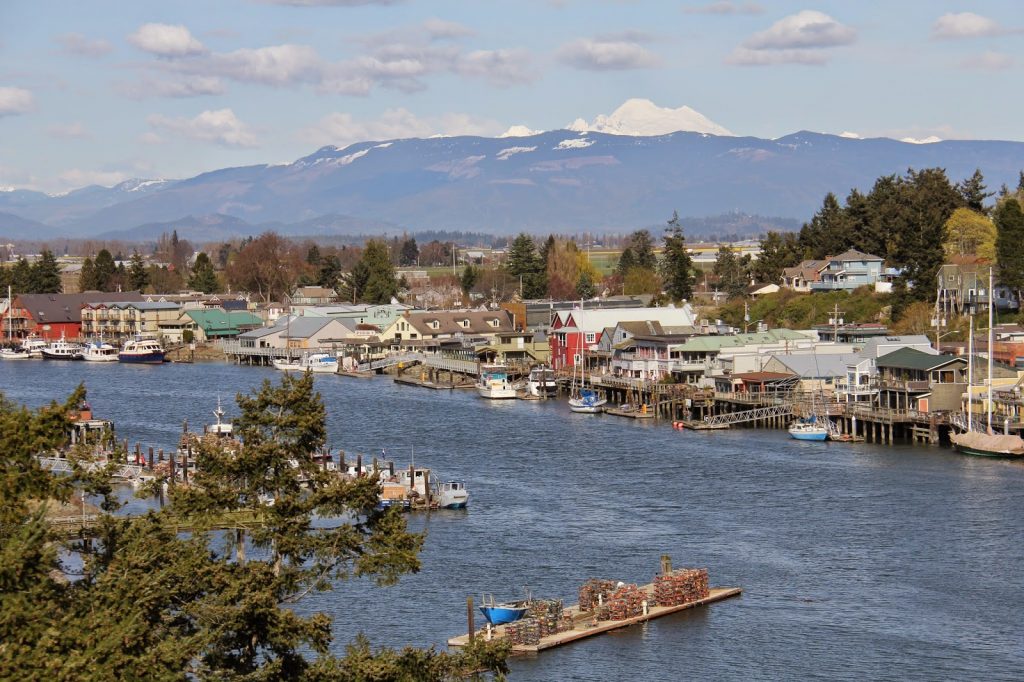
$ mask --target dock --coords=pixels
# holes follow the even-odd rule
[[[509,628],[515,628],[517,624],[490,626],[477,630],[473,627],[473,614],[472,599],[468,600],[469,621],[471,632],[448,639],[447,644],[451,647],[465,647],[478,636],[488,640],[496,638],[508,638],[512,640],[512,653],[534,653],[644,622],[690,609],[704,606],[740,595],[743,588],[731,587],[704,588],[704,597],[673,604],[647,606],[648,602],[656,604],[656,583],[650,583],[642,586],[629,588],[639,592],[637,598],[644,597],[643,610],[619,619],[598,620],[598,612],[609,615],[609,609],[605,607],[582,609],[579,603],[564,609],[559,617],[566,623],[565,627],[541,636],[532,643],[519,643],[510,635]],[[702,570],[703,574],[706,586],[707,572]]]
[[[654,410],[648,409],[646,405],[643,405],[639,408],[632,406],[625,406],[617,408],[605,408],[604,412],[607,414],[633,419],[653,419],[656,417]]]

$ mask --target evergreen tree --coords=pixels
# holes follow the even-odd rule
[[[96,289],[105,292],[113,290],[112,285],[117,273],[117,266],[110,252],[106,249],[101,249],[94,260]]]
[[[804,225],[800,232],[800,242],[805,252],[809,253],[811,258],[822,259],[828,256],[836,256],[850,248],[850,227],[843,210],[834,194],[830,192],[825,197],[822,207],[815,215],[810,222]]]
[[[82,264],[79,281],[79,290],[83,292],[88,291],[99,291],[99,286],[97,280],[95,267],[92,258],[86,257]]]
[[[687,249],[683,229],[679,220],[678,212],[674,211],[666,229],[665,245],[661,271],[667,295],[674,301],[686,300],[692,298],[695,279],[694,275],[692,258]]]
[[[1019,172],[1019,176],[1017,188],[1017,193],[1024,193],[1024,170]]]
[[[410,237],[402,243],[400,254],[400,265],[405,266],[413,266],[418,263],[419,251],[415,238]]]
[[[578,276],[575,289],[577,296],[581,299],[592,299],[595,295],[595,288],[593,278],[589,270],[585,269],[581,269]]]
[[[464,295],[468,297],[473,288],[480,279],[480,273],[479,269],[469,263],[467,263],[459,279],[460,287]]]
[[[505,269],[511,277],[522,281],[522,298],[527,299],[543,298],[547,292],[547,284],[545,280],[546,263],[540,259],[534,239],[525,233],[520,233],[512,243],[505,264]]]
[[[616,273],[620,276],[624,278],[630,271],[636,267],[636,259],[633,250],[631,246],[626,246],[620,255],[616,268]]]
[[[361,261],[365,267],[366,278],[363,291],[359,297],[361,301],[379,304],[389,303],[398,293],[398,284],[386,243],[378,240],[370,240],[366,245]]]
[[[727,246],[723,246],[719,249],[713,270],[713,274],[717,277],[719,291],[724,292],[728,299],[742,298],[746,293],[749,275],[745,267],[745,262],[741,259]]]
[[[939,268],[945,260],[944,243],[944,227],[956,208],[963,206],[963,199],[948,179],[943,168],[908,171],[905,188],[910,218],[902,232],[895,235],[894,244],[888,255],[892,263],[903,269],[901,280],[912,286],[911,295],[916,300],[934,300],[934,289]]]
[[[37,262],[32,265],[30,276],[30,290],[35,293],[62,293],[61,272],[60,267],[54,255],[49,249],[45,249]]]
[[[1014,198],[1006,198],[997,204],[993,216],[997,232],[996,243],[996,259],[999,283],[1016,290],[1019,298],[1024,285],[1024,215],[1020,202]]]
[[[306,263],[316,269],[318,269],[321,263],[321,254],[319,248],[315,243],[308,248],[306,258]]]
[[[325,257],[321,260],[316,282],[319,286],[331,289],[335,289],[338,285],[339,279],[342,273],[342,267],[338,256],[332,254]]]
[[[200,252],[196,258],[187,285],[191,290],[200,291],[207,294],[216,292],[220,286],[212,262],[209,257],[205,252]]]
[[[980,169],[976,169],[973,175],[969,178],[959,183],[956,188],[960,194],[967,208],[980,213],[987,213],[984,203],[987,198],[993,196],[995,192],[986,192],[983,176]]]
[[[779,283],[781,279],[784,268],[795,266],[801,261],[801,254],[797,236],[793,233],[780,234],[774,231],[769,231],[760,241],[761,252],[752,265],[751,275],[759,282],[766,283]]]
[[[10,278],[13,290],[20,293],[37,293],[32,288],[33,284],[32,267],[24,257],[20,257],[13,267]]]
[[[134,252],[131,258],[128,276],[128,283],[129,289],[143,292],[149,284],[150,280],[149,273],[141,255],[137,252]]]
[[[632,249],[635,266],[650,270],[657,270],[657,259],[654,253],[653,239],[649,231],[645,229],[634,232],[630,237],[630,241]]]

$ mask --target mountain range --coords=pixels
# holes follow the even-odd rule
[[[1024,143],[1003,141],[940,141],[921,145],[886,138],[862,139],[803,131],[776,139],[737,136],[687,107],[671,111],[631,101],[609,116],[571,123],[572,130],[536,132],[518,126],[499,138],[469,136],[421,138],[361,142],[344,147],[326,146],[291,163],[218,169],[182,180],[133,180],[108,188],[92,186],[57,196],[25,190],[0,191],[0,235],[9,239],[92,238],[149,241],[172,229],[189,240],[212,241],[274,229],[288,236],[319,236],[429,230],[455,230],[507,234],[523,231],[536,233],[621,232],[663,224],[677,209],[682,217],[750,213],[801,221],[809,219],[830,190],[842,198],[854,187],[867,191],[879,176],[904,172],[909,168],[943,167],[955,182],[981,169],[990,188],[1016,184],[1024,162]],[[663,132],[678,125],[706,130]]]

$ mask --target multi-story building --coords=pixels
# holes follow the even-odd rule
[[[162,324],[178,318],[180,313],[180,306],[174,302],[120,301],[101,301],[83,304],[81,312],[82,323],[81,334],[85,337],[101,337],[105,339],[118,340],[140,335],[147,336],[155,336],[160,333]]]

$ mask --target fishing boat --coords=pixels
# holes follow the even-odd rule
[[[791,437],[798,440],[813,441],[823,441],[827,440],[829,433],[827,425],[818,422],[813,416],[810,420],[798,420],[794,422],[789,426],[788,430]]]
[[[516,399],[516,390],[509,378],[507,366],[501,364],[482,365],[476,386],[479,393],[482,397],[489,399]]]
[[[299,360],[283,359],[274,359],[273,366],[277,369],[284,371],[311,371],[315,373],[337,373],[339,365],[338,359],[334,356],[326,353],[316,353],[304,355]]]
[[[151,364],[160,364],[164,362],[165,351],[155,339],[136,338],[132,340],[127,341],[117,356],[118,361],[124,363]]]
[[[443,481],[441,482],[432,482],[434,498],[437,502],[438,507],[442,509],[465,509],[468,504],[469,495],[464,483],[457,481]]]
[[[21,348],[29,352],[29,358],[42,358],[42,350],[48,345],[45,340],[33,334],[27,337],[22,341]]]
[[[495,602],[493,595],[483,595],[480,610],[489,624],[493,626],[511,623],[519,620],[524,617],[529,608],[530,600],[524,600],[500,603]]]
[[[557,392],[557,386],[555,374],[551,368],[544,365],[540,365],[531,369],[526,385],[528,395],[536,397],[553,397]]]
[[[108,343],[99,340],[87,343],[81,351],[81,355],[83,360],[91,362],[114,362],[118,361],[118,349]]]
[[[15,347],[6,347],[0,350],[0,359],[7,360],[27,359],[31,357],[30,352],[22,347],[17,346]]]
[[[572,386],[568,402],[570,410],[575,413],[596,414],[603,412],[607,399],[603,398],[591,388],[585,388],[586,379],[585,346],[580,355],[580,362],[574,364]],[[579,381],[577,384],[577,368],[579,372]]]
[[[61,338],[52,342],[43,348],[42,355],[43,359],[56,360],[82,360],[82,345],[66,341],[62,332]]]

